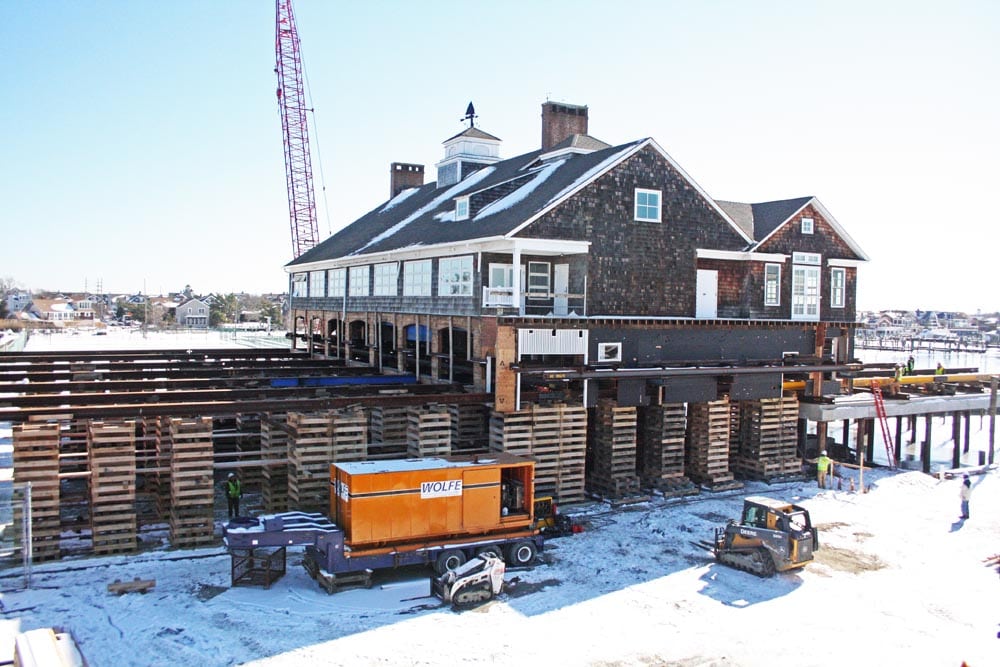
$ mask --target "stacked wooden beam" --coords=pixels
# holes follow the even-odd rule
[[[156,494],[155,498],[158,515],[169,521],[172,495],[171,480],[172,442],[170,434],[170,417],[151,417],[144,419],[144,425],[145,437],[153,436],[155,444],[156,470],[154,477]]]
[[[802,475],[802,463],[797,452],[798,400],[795,396],[739,402],[739,440],[732,446],[735,451],[733,470],[743,477],[768,481],[785,477]]]
[[[738,488],[729,466],[730,429],[731,415],[729,400],[725,399],[704,403],[693,403],[688,405],[688,430],[686,435],[685,454],[686,470],[689,477],[696,482],[713,489]]]
[[[362,408],[355,407],[314,413],[298,413],[292,412],[288,414],[288,457],[289,461],[288,482],[288,498],[289,508],[305,511],[329,511],[330,464],[336,462],[356,461],[365,460],[367,439],[367,418]]]
[[[640,487],[636,464],[637,448],[637,410],[635,406],[621,407],[613,399],[600,399],[594,411],[594,417],[590,422],[587,455],[587,490],[594,495],[609,499],[620,499],[638,495]]]
[[[271,513],[282,512],[288,510],[288,432],[286,428],[287,416],[283,413],[265,415],[261,417],[260,426],[261,459],[272,462],[262,468],[262,500],[265,511]],[[284,461],[284,463],[273,463],[276,461]]]
[[[170,448],[170,484],[171,488],[170,525],[170,543],[176,547],[195,547],[214,543],[214,503],[213,472],[214,462],[212,433],[213,421],[210,417],[190,419],[169,418],[167,434]]]
[[[51,560],[60,558],[60,511],[59,464],[60,425],[56,423],[33,424],[13,425],[13,479],[16,487],[31,483],[31,547],[33,561]],[[16,488],[15,493],[14,518],[20,547],[24,546],[20,539],[24,517],[22,506],[24,496],[22,488]]]
[[[684,495],[698,492],[698,487],[689,480],[685,473],[685,438],[687,419],[684,403],[674,403],[651,406],[640,409],[640,423],[638,443],[637,470],[643,486],[652,488],[668,496]]]
[[[451,415],[447,405],[429,405],[421,408],[409,408],[407,418],[407,453],[409,457],[420,458],[440,456],[447,456],[451,454]]]
[[[391,407],[373,406],[370,411],[370,442],[368,448],[367,459],[372,460],[404,458],[407,454],[408,407]]]
[[[449,408],[451,419],[451,436],[452,452],[458,454],[485,453],[488,449],[489,436],[488,429],[488,412],[486,406],[481,404],[450,404]]]
[[[493,411],[490,422],[490,449],[532,458],[536,461],[535,478],[535,497],[550,495],[563,504],[584,501],[586,447],[587,439],[587,410],[582,407],[559,406],[545,407],[530,406],[520,411],[502,413]]]
[[[88,445],[90,468],[90,503],[93,550],[98,554],[120,553],[134,551],[137,545],[136,488],[136,476],[135,421],[101,422],[92,420],[88,425]]]
[[[240,413],[235,416],[236,440],[236,461],[243,462],[261,459],[261,419],[258,413]],[[240,478],[244,488],[249,486],[255,489],[262,484],[263,472],[261,466],[240,466]]]

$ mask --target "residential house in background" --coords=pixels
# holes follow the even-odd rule
[[[209,313],[210,309],[208,304],[196,298],[191,298],[177,305],[175,311],[175,321],[178,326],[193,328],[200,328],[204,329],[209,327]]]

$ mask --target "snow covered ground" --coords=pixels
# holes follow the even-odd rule
[[[263,332],[259,331],[219,330],[153,331],[143,332],[140,327],[108,327],[102,335],[91,331],[61,331],[57,333],[34,333],[29,337],[24,351],[28,353],[44,351],[114,350],[156,349],[190,349],[256,347],[288,347],[290,343],[283,331]]]
[[[508,572],[506,593],[479,609],[456,614],[429,596],[429,572],[416,569],[379,578],[374,587],[326,595],[305,573],[296,554],[290,554],[288,574],[269,590],[229,586],[229,560],[221,548],[81,559],[35,566],[30,590],[23,590],[20,570],[0,572],[0,632],[8,641],[15,631],[59,625],[73,633],[90,665],[452,665],[462,664],[633,665],[833,665],[838,664],[997,665],[1000,579],[996,567],[984,566],[983,559],[1000,552],[1000,474],[975,475],[971,519],[959,522],[958,480],[941,480],[916,472],[869,472],[870,494],[818,490],[813,483],[749,484],[742,490],[677,499],[657,499],[619,509],[596,503],[570,511],[588,526],[582,534],[551,540],[542,563],[530,569]],[[717,564],[691,541],[708,538],[728,518],[738,516],[744,494],[759,493],[804,503],[820,530],[821,547],[814,562],[801,571],[764,579]],[[156,587],[147,594],[109,595],[108,582],[156,578]]]
[[[959,480],[931,477],[918,472],[865,471],[866,494],[840,490],[818,490],[813,483],[749,484],[741,490],[675,499],[660,498],[616,509],[598,502],[567,510],[588,528],[582,534],[551,540],[537,567],[507,572],[507,588],[500,598],[476,610],[454,613],[429,595],[429,570],[414,569],[381,575],[372,588],[327,595],[304,573],[299,552],[290,552],[288,573],[269,590],[230,586],[230,561],[223,549],[155,550],[124,556],[72,559],[34,566],[29,589],[18,566],[0,570],[0,663],[11,656],[16,632],[53,625],[72,632],[91,667],[165,665],[456,665],[460,664],[809,666],[896,664],[914,666],[998,665],[1000,617],[998,568],[982,562],[1000,551],[1000,472],[973,475],[972,519],[959,521]],[[739,515],[743,496],[761,494],[805,504],[820,529],[821,548],[806,569],[765,580],[718,564],[692,541],[709,539],[714,528]],[[167,339],[164,348],[224,347],[226,337],[210,333]],[[89,348],[118,349],[134,335],[137,348],[152,342],[126,330],[116,335],[89,337]],[[156,579],[150,593],[117,596],[106,591],[109,582]],[[988,433],[975,417],[972,449],[984,449]],[[0,428],[0,449],[9,461],[10,431]]]

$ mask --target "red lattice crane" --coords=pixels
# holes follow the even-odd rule
[[[275,72],[278,78],[277,94],[282,126],[293,253],[293,258],[297,258],[318,243],[318,229],[307,124],[307,110],[299,39],[295,24],[291,0],[276,0],[276,38],[275,42],[276,62]]]

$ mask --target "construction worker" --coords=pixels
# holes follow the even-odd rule
[[[968,474],[963,475],[963,482],[960,488],[961,514],[960,519],[970,519],[969,508],[969,502],[971,498],[971,482]]]
[[[905,375],[912,375],[914,371],[915,365],[915,361],[914,356],[910,355],[907,361]]]
[[[903,366],[898,363],[895,365],[893,381],[889,384],[890,394],[895,395],[899,393],[901,386],[901,382],[904,372]]]
[[[236,477],[235,473],[229,473],[226,481],[224,484],[224,489],[227,500],[229,518],[231,519],[239,517],[239,505],[240,499],[243,494],[240,480]]]
[[[816,462],[817,468],[817,481],[819,488],[826,488],[826,478],[829,473],[832,477],[833,469],[833,463],[832,459],[828,458],[826,450],[822,450]]]
[[[937,365],[935,372],[935,375],[944,375],[945,373],[945,369],[941,363],[942,362],[938,362]]]

